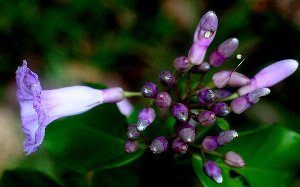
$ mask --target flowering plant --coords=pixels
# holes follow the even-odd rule
[[[298,147],[300,143],[300,136],[277,124],[243,133],[232,130],[225,118],[232,113],[240,114],[259,101],[261,97],[270,94],[270,87],[283,80],[295,72],[298,66],[298,62],[292,59],[284,60],[271,64],[260,71],[251,79],[243,74],[237,72],[237,69],[217,72],[210,79],[208,75],[211,68],[221,66],[235,51],[239,44],[238,38],[229,38],[208,56],[208,63],[204,61],[207,49],[212,42],[217,32],[218,20],[215,12],[209,11],[201,19],[195,31],[193,43],[188,53],[188,57],[182,56],[176,58],[173,64],[175,71],[165,70],[158,75],[160,84],[164,86],[167,90],[160,90],[155,82],[148,82],[141,86],[141,92],[127,92],[118,87],[109,88],[84,86],[76,86],[50,90],[43,90],[37,75],[28,68],[26,60],[16,73],[17,87],[17,95],[21,110],[22,129],[26,136],[24,143],[24,151],[28,154],[34,154],[42,144],[52,157],[68,169],[84,174],[92,171],[105,170],[126,165],[142,156],[151,154],[154,166],[161,164],[168,166],[173,162],[188,161],[192,165],[198,179],[206,186],[211,186],[217,183],[234,183],[240,186],[260,186],[256,180],[258,176],[269,177],[269,170],[274,169],[273,176],[281,176],[281,172],[277,171],[277,167],[286,169],[285,176],[291,178],[297,168],[289,163],[289,158],[274,168],[271,163],[281,160],[282,152],[277,155],[265,155],[263,160],[257,161],[268,149],[274,149],[284,143],[288,152]],[[142,96],[150,101],[148,106],[140,106],[133,112],[123,112],[131,109],[130,103],[121,104],[125,97]],[[155,171],[156,180],[158,184],[164,177],[162,171]],[[193,74],[201,76],[197,82],[190,82]],[[298,141],[286,142],[284,136],[288,136]],[[110,118],[106,122],[99,116],[103,113]],[[119,110],[114,106],[104,103],[118,103]],[[179,83],[186,77],[184,88]],[[266,185],[272,185],[273,181],[268,181]],[[89,118],[94,118],[92,122],[85,119]],[[265,144],[257,145],[258,140]],[[101,174],[94,172],[94,177]],[[173,168],[180,169],[176,166],[171,164]],[[49,125],[52,121],[56,125]],[[281,180],[279,186],[285,182]],[[209,82],[203,83],[206,78]],[[263,170],[254,170],[261,167]],[[63,117],[68,118],[58,120]]]

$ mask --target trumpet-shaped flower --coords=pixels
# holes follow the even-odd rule
[[[38,146],[42,143],[45,135],[45,128],[54,120],[61,117],[74,115],[82,113],[100,104],[105,103],[118,102],[124,99],[123,89],[117,87],[99,90],[84,86],[76,86],[50,90],[42,90],[37,74],[31,71],[27,66],[27,63],[24,59],[22,67],[18,67],[16,72],[17,92],[17,96],[20,104],[21,112],[22,130],[26,136],[24,143],[24,151],[28,152],[27,155],[36,151]]]

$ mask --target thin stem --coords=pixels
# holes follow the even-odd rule
[[[204,152],[218,157],[222,159],[224,158],[224,155],[220,153],[213,151],[207,151],[203,149]]]
[[[187,75],[186,86],[184,94],[183,98],[184,97],[186,97],[186,96],[191,90],[191,86],[190,81],[191,71],[188,71]]]
[[[177,97],[179,103],[180,101],[181,103],[181,95],[178,88],[178,82],[179,78],[183,76],[184,75],[178,75],[178,72],[176,71],[173,73],[174,79],[173,87]]]
[[[229,96],[224,98],[218,99],[218,101],[222,101],[222,102],[231,100],[235,99],[239,97],[239,94],[237,92],[233,93],[233,94]]]
[[[202,88],[202,84],[204,80],[207,73],[205,73],[201,75],[200,81],[197,86],[196,89],[197,90],[201,89]]]
[[[132,92],[124,91],[124,97],[131,97],[142,96],[142,93],[140,92]]]

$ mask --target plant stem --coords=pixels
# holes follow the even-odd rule
[[[140,92],[132,92],[124,91],[124,97],[131,97],[142,96],[142,93]]]
[[[236,92],[234,93],[233,94],[229,96],[224,98],[218,99],[218,101],[223,101],[221,102],[226,101],[227,101],[235,99],[239,97],[238,93]]]

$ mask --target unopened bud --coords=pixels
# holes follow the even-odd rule
[[[173,84],[174,80],[174,78],[173,74],[169,71],[165,70],[166,71],[161,72],[159,76],[159,80],[162,85],[168,87],[169,87]]]
[[[224,163],[229,166],[231,167],[238,168],[242,168],[246,166],[246,164],[242,157],[236,153],[232,151],[230,151],[226,153],[224,157]]]
[[[181,56],[179,57],[177,57],[174,62],[173,64],[175,69],[179,72],[183,72],[187,70],[189,67],[189,59],[187,57]]]
[[[209,151],[213,151],[218,148],[220,147],[217,141],[218,137],[218,135],[214,136],[207,136],[203,139],[202,144],[202,145],[204,149],[204,150]]]
[[[203,105],[208,105],[214,102],[216,98],[216,97],[213,91],[209,89],[205,88],[204,88],[200,90],[197,97],[198,102]]]
[[[178,154],[182,154],[186,152],[188,148],[188,145],[179,138],[177,139],[175,139],[172,144],[172,149],[174,153]]]
[[[177,130],[177,132],[180,137],[183,141],[187,143],[191,143],[194,142],[195,138],[195,131],[194,127],[187,123],[186,124],[180,125]]]
[[[206,175],[211,178],[214,182],[219,183],[219,184],[223,182],[223,179],[221,171],[217,164],[213,161],[209,160],[205,162],[203,166],[203,169]]]
[[[222,102],[218,102],[214,104],[213,104],[211,108],[211,110],[215,113],[217,117],[221,117],[222,118],[228,115],[229,115],[230,111],[230,110],[227,104],[226,104]]]
[[[137,151],[139,147],[139,145],[138,141],[134,141],[128,140],[125,142],[124,151],[127,153],[133,153]]]
[[[142,95],[146,98],[152,98],[156,96],[158,92],[158,89],[156,84],[152,82],[148,82],[145,84],[144,85],[141,90]]]
[[[137,129],[138,131],[142,131],[148,127],[154,120],[156,116],[154,109],[150,107],[146,107],[144,108],[139,112],[137,125]]]
[[[128,139],[131,140],[137,140],[139,137],[141,133],[137,130],[137,125],[135,124],[130,124],[127,129],[127,134],[126,134]]]
[[[199,65],[196,65],[191,68],[191,72],[195,74],[202,74],[207,73],[210,69],[210,64],[207,62],[203,62]]]
[[[202,126],[207,127],[212,125],[212,123],[213,125],[216,119],[216,116],[214,112],[206,110],[202,111],[198,116],[198,120]]]
[[[188,118],[188,109],[184,104],[180,103],[177,104],[172,107],[172,113],[176,120],[177,120],[181,122],[187,122]]]
[[[158,154],[166,151],[168,147],[168,142],[166,138],[162,136],[161,137],[157,137],[157,138],[153,140],[150,146],[151,151],[153,151],[153,153]]]
[[[223,146],[231,142],[234,138],[238,137],[238,133],[234,130],[226,130],[228,131],[224,131],[220,133],[219,134],[217,140],[219,146]]]
[[[158,94],[155,99],[156,105],[160,108],[166,108],[170,107],[171,103],[172,100],[170,95],[166,92],[162,92]]]

